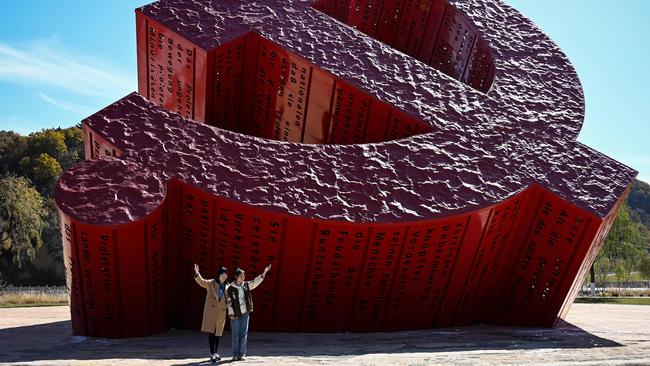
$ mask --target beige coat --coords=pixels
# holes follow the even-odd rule
[[[204,280],[199,274],[194,278],[199,285],[207,290],[202,321],[201,331],[208,333],[213,333],[218,336],[222,335],[227,317],[227,305],[226,301],[228,284],[220,301],[218,301],[218,285],[215,279]]]

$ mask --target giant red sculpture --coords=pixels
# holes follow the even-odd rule
[[[192,279],[193,262],[208,276],[218,265],[241,266],[254,275],[270,261],[274,269],[257,293],[253,328],[271,331],[358,331],[401,330],[478,323],[551,326],[567,311],[637,172],[575,141],[584,118],[583,94],[576,74],[565,55],[535,25],[499,0],[259,0],[162,0],[137,10],[139,94],[132,94],[83,120],[87,159],[62,175],[55,194],[60,214],[74,334],[109,337],[141,336],[175,328],[199,329],[203,295]]]

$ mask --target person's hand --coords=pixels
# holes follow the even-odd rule
[[[266,266],[264,270],[263,274],[266,275],[266,273],[270,270],[272,265],[270,264]]]
[[[198,275],[199,273],[199,268],[198,264],[194,264],[194,266],[195,274]]]
[[[236,320],[235,316],[233,315],[229,315],[229,318],[232,320]]]

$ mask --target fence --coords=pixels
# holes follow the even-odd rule
[[[19,294],[38,294],[59,295],[63,295],[67,294],[67,288],[64,286],[16,286],[11,285],[4,287],[0,288],[0,296],[4,295]]]

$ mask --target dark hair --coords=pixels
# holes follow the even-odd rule
[[[227,273],[227,268],[225,267],[221,267],[217,269],[217,273],[215,277],[217,280],[218,283],[219,281],[219,276],[222,274]],[[227,282],[227,279],[226,280]]]
[[[234,271],[234,275],[235,279],[239,277],[240,275],[245,273],[245,271],[244,270],[240,268],[236,268],[235,273]]]

